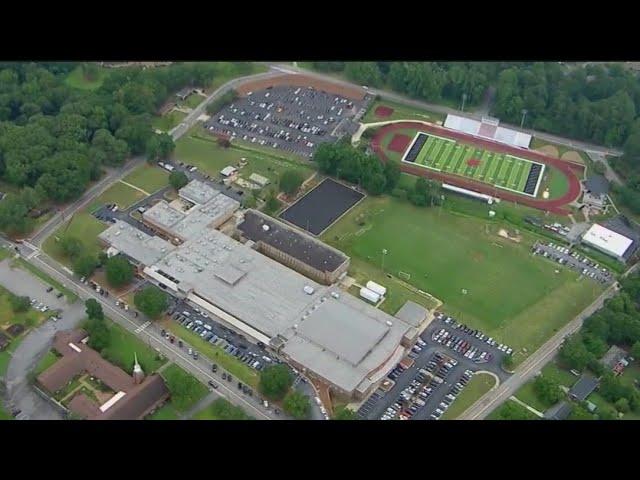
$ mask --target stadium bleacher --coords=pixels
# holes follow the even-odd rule
[[[403,160],[407,162],[415,162],[416,159],[423,146],[426,142],[429,137],[424,134],[419,134],[415,140],[413,144],[407,152]]]
[[[542,164],[532,163],[530,171],[524,188],[524,192],[530,195],[534,195],[539,178],[541,174]]]

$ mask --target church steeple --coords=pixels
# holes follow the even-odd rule
[[[138,362],[137,357],[137,355],[134,351],[134,359],[133,378],[135,383],[138,384],[142,383],[144,379],[145,375],[141,367]]]

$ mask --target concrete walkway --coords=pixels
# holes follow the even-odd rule
[[[544,418],[544,414],[541,412],[535,409],[524,402],[523,402],[516,397],[511,395],[510,400],[511,400],[517,403],[525,408],[537,416],[541,418]]]
[[[142,193],[146,196],[152,195],[150,193],[140,188],[121,179],[120,178],[119,182],[124,184]]]

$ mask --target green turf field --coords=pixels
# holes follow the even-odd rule
[[[381,250],[386,249],[384,272],[398,276],[400,271],[410,275],[408,283],[435,296],[444,302],[442,309],[470,325],[514,348],[516,362],[521,361],[589,304],[602,290],[596,283],[579,280],[576,273],[532,256],[529,250],[535,239],[528,232],[520,232],[523,241],[517,243],[498,236],[499,227],[510,228],[496,221],[458,214],[446,210],[421,208],[391,197],[368,197],[322,235],[323,240],[344,251],[355,260],[366,262],[371,269],[381,272]],[[361,213],[365,213],[365,225],[359,225],[355,219]]]
[[[426,137],[426,141],[413,160],[403,160],[421,166],[446,173],[454,174],[493,185],[497,187],[525,195],[534,196],[536,194],[524,192],[534,162],[502,153],[494,152],[441,137],[430,135],[421,132],[417,135]]]

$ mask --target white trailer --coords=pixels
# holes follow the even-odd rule
[[[360,290],[360,296],[365,299],[375,304],[380,300],[380,295],[377,293],[363,286]]]
[[[164,167],[167,170],[171,172],[175,169],[174,168],[173,166],[169,164],[165,164]]]
[[[386,293],[387,289],[383,286],[371,280],[366,283],[366,288],[378,294],[380,297],[384,297]]]

